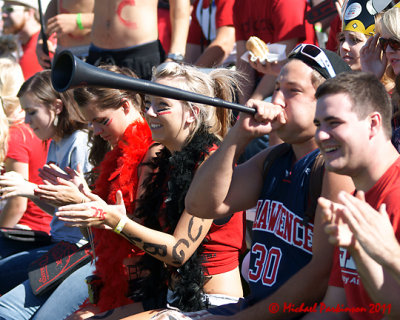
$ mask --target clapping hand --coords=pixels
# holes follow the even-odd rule
[[[34,190],[36,186],[35,184],[28,181],[24,179],[22,175],[14,171],[10,171],[0,175],[1,199],[2,200],[8,199],[15,196],[32,197],[34,196]]]
[[[107,219],[109,214],[113,213],[120,216],[126,215],[126,209],[123,200],[121,191],[119,190],[116,194],[116,205],[109,205],[103,200],[95,194],[89,192],[85,192],[85,196],[91,201],[86,203],[62,206],[55,215],[68,226],[73,227],[88,227],[93,226],[99,228],[110,228],[107,224],[110,221]]]

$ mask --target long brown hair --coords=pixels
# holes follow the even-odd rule
[[[142,94],[129,90],[124,90],[112,88],[90,87],[75,88],[72,95],[77,104],[80,109],[84,108],[90,104],[95,103],[97,108],[101,110],[110,109],[118,109],[125,100],[131,101],[133,106],[141,113],[144,101]],[[98,136],[94,136],[92,132],[90,132],[90,138],[91,148],[89,156],[89,162],[95,167],[99,165],[103,159],[105,154],[111,149],[111,144]],[[98,68],[122,74],[135,78],[138,78],[134,72],[127,68],[110,65],[103,65]]]
[[[77,107],[71,95],[72,91],[68,91],[61,93],[57,92],[53,87],[51,81],[51,70],[45,70],[38,72],[23,83],[17,95],[18,99],[29,93],[31,95],[42,105],[50,109],[54,108],[53,103],[59,98],[63,104],[63,108],[58,117],[58,122],[55,128],[55,138],[62,138],[68,136],[77,130],[85,129],[87,126],[86,122],[78,111]]]

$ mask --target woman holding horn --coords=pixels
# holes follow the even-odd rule
[[[98,268],[96,273],[100,278],[99,300],[96,305],[99,312],[116,308],[115,297],[119,291],[128,296],[131,304],[110,312],[112,317],[122,317],[165,306],[168,303],[184,310],[197,310],[234,301],[243,295],[239,272],[239,253],[243,246],[243,218],[240,212],[222,221],[198,219],[185,210],[184,198],[197,167],[214,151],[230,125],[229,111],[199,104],[152,96],[147,96],[145,102],[145,117],[150,127],[153,139],[159,143],[149,149],[143,163],[153,170],[139,177],[135,212],[126,212],[123,203],[119,200],[117,206],[110,206],[94,194],[86,194],[92,202],[62,207],[56,215],[69,226],[88,226],[112,230],[132,244],[130,257],[123,262],[130,272],[122,278],[129,284],[124,286],[128,291],[119,290],[112,269]],[[194,68],[170,62],[159,66],[154,72],[153,79],[156,83],[166,84],[189,91],[232,101],[238,84],[238,77],[233,71],[218,69],[206,74]],[[93,309],[89,312],[84,308],[70,319],[84,319],[96,313]],[[103,250],[104,261],[115,259],[115,247],[108,245],[109,250]],[[126,298],[119,306],[127,303]]]

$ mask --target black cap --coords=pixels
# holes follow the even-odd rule
[[[291,52],[289,55],[289,59],[296,59],[300,60],[310,67],[318,72],[326,79],[332,78],[331,76],[326,68],[322,67],[314,60],[298,51],[299,52]],[[342,72],[347,72],[352,70],[347,63],[337,54],[329,50],[322,48],[318,48],[324,52],[332,66],[336,74],[336,75]],[[294,51],[297,49],[295,47]]]

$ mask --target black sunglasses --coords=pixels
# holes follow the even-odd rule
[[[6,14],[10,14],[14,12],[15,11],[19,11],[16,9],[19,9],[20,11],[24,11],[28,8],[27,7],[19,5],[3,5],[1,8],[1,12]],[[20,10],[21,8],[22,10]]]
[[[382,48],[383,52],[385,52],[387,48],[388,44],[393,50],[400,50],[400,41],[398,41],[394,39],[390,39],[382,38],[383,37],[379,38],[379,43]]]

